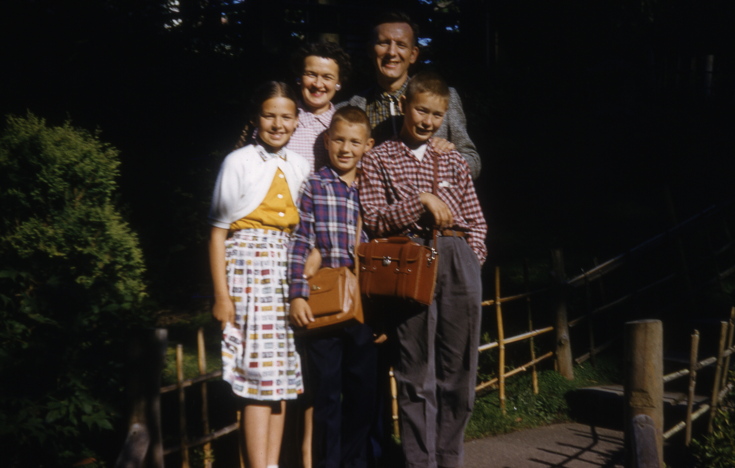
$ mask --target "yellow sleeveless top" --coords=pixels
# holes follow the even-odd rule
[[[230,230],[233,231],[249,228],[279,230],[289,232],[299,221],[299,215],[298,210],[292,199],[288,185],[284,174],[280,168],[276,173],[269,189],[263,201],[254,211],[230,225]]]

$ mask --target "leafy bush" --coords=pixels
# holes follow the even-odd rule
[[[731,391],[724,403],[717,411],[713,424],[713,430],[711,434],[706,434],[699,438],[693,440],[691,445],[692,449],[692,453],[696,461],[696,466],[704,468],[731,468],[735,465],[735,392]]]
[[[146,321],[141,305],[145,295],[143,258],[137,238],[117,212],[113,201],[119,164],[117,151],[99,140],[98,135],[74,128],[68,122],[59,127],[47,126],[44,120],[30,114],[25,117],[8,117],[0,139],[0,204],[3,210],[0,226],[0,369],[0,439],[4,466],[67,466],[81,458],[99,455],[95,446],[100,440],[111,440],[109,431],[119,412],[122,385],[119,380],[126,331]]]

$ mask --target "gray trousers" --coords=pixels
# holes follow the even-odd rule
[[[399,400],[401,423],[401,441],[408,468],[462,467],[464,431],[472,410],[474,402],[480,333],[482,289],[479,260],[463,238],[441,236],[438,240],[439,268],[434,302],[429,306],[409,313],[405,319],[400,321],[397,328],[399,353],[395,373],[399,388]]]

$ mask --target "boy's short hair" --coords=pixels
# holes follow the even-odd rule
[[[409,81],[405,93],[406,101],[410,101],[416,95],[422,93],[429,93],[443,98],[449,101],[450,95],[449,87],[444,80],[438,73],[431,71],[424,71],[414,75]]]
[[[366,134],[367,138],[371,138],[371,127],[369,118],[365,111],[358,107],[357,106],[347,105],[336,110],[332,118],[330,125],[330,129],[334,126],[336,122],[345,122],[351,124],[363,125],[366,129]]]

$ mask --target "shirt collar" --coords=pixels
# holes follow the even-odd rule
[[[384,90],[378,86],[375,89],[374,95],[376,100],[388,102],[392,101],[397,102],[405,93],[410,77],[403,84],[400,88],[393,92],[388,92]]]
[[[325,186],[329,184],[340,183],[344,185],[347,185],[345,181],[343,181],[332,167],[328,165],[324,165],[319,171],[320,177],[321,175],[322,186]],[[359,168],[357,175],[351,187],[356,187],[360,177],[361,170]]]
[[[330,101],[329,106],[330,106],[328,110],[320,114],[315,114],[307,109],[304,104],[303,101],[299,101],[298,105],[299,113],[299,120],[303,120],[305,124],[315,121],[319,122],[326,127],[330,124],[332,116],[335,110],[334,104]]]
[[[258,141],[254,145],[258,154],[264,162],[270,159],[278,157],[285,161],[289,160],[287,154],[285,147],[281,148],[280,150],[275,153],[271,153],[266,150]]]

